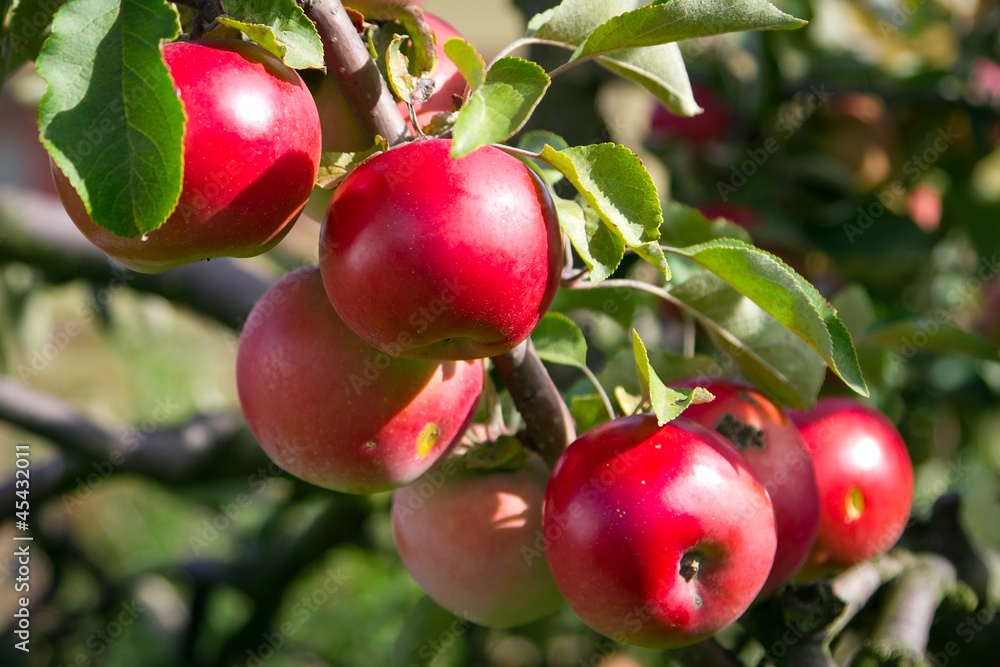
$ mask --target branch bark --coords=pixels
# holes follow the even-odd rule
[[[344,8],[340,0],[302,0],[301,4],[305,13],[315,24],[323,44],[328,76],[335,77],[342,92],[370,139],[374,140],[375,135],[382,136],[391,145],[405,141],[409,138],[407,127],[398,110],[394,99],[371,56]]]
[[[534,348],[529,338],[507,353],[491,358],[501,380],[511,394],[515,405],[525,421],[526,429],[532,445],[551,468],[559,456],[576,437],[575,426],[566,405]]]

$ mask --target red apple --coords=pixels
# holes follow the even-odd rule
[[[543,516],[548,561],[557,584],[570,608],[590,627],[618,641],[638,646],[668,648],[688,645],[707,638],[735,621],[750,605],[768,577],[775,554],[776,539],[772,504],[747,462],[729,441],[697,424],[680,418],[660,428],[652,415],[619,418],[587,432],[572,444],[555,464],[547,489]]]
[[[682,415],[724,435],[740,450],[769,494],[774,509],[777,538],[776,556],[769,576],[760,594],[766,596],[793,577],[805,561],[816,537],[820,518],[819,492],[811,458],[806,450],[798,429],[781,408],[753,389],[730,381],[700,381],[692,379],[670,384],[679,387],[704,387],[716,397],[712,402],[692,405]]]
[[[177,207],[164,224],[141,239],[120,237],[94,224],[72,184],[58,168],[53,167],[54,182],[67,212],[86,237],[120,264],[137,271],[155,273],[197,260],[221,256],[250,257],[272,248],[287,232],[309,198],[316,179],[320,155],[320,127],[314,100],[296,72],[260,46],[231,38],[169,43],[162,46],[163,56],[187,115],[184,139],[183,187]]]
[[[897,429],[885,415],[873,407],[849,397],[832,397],[819,400],[813,411],[807,413],[791,412],[792,419],[798,425],[806,447],[813,459],[821,500],[821,516],[818,534],[810,556],[797,579],[809,580],[871,558],[888,550],[900,537],[908,520],[913,498],[913,470],[906,447]]]
[[[548,470],[537,455],[530,455],[525,465],[518,471],[478,471],[464,469],[460,461],[451,459],[410,485],[398,489],[394,492],[392,513],[394,537],[403,564],[420,586],[440,605],[458,615],[488,627],[505,628],[526,624],[556,611],[564,603],[542,552],[532,549],[542,532],[542,507]]]
[[[562,263],[560,229],[551,197],[539,178],[522,162],[493,147],[485,146],[458,160],[450,159],[450,139],[412,142],[373,157],[354,170],[333,193],[324,221],[320,241],[320,265],[327,293],[344,322],[362,338],[384,352],[405,357],[435,359],[471,359],[502,354],[525,339],[546,311],[558,286]]]
[[[316,485],[344,492],[365,493],[394,488],[414,480],[429,469],[460,438],[474,415],[483,380],[482,362],[454,362],[436,363],[393,358],[365,344],[342,323],[326,297],[317,265],[290,272],[261,298],[251,313],[241,334],[237,357],[237,386],[241,405],[249,427],[269,457],[287,472]]]

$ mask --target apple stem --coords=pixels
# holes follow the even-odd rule
[[[567,407],[529,339],[511,350],[492,359],[498,375],[510,393],[516,407],[524,419],[530,446],[536,450],[551,468],[564,450],[576,437],[575,425]]]
[[[304,12],[314,22],[323,44],[327,75],[335,77],[341,90],[362,126],[373,141],[377,135],[383,137],[392,145],[408,140],[409,136],[405,122],[399,113],[393,96],[340,0],[299,0]]]

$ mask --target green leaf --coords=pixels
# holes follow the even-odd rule
[[[680,49],[676,43],[671,43],[622,51],[599,57],[597,62],[620,76],[638,83],[650,91],[675,114],[689,117],[702,111],[695,101]],[[561,4],[549,12],[535,17],[529,25],[529,35],[558,43],[574,50],[586,41],[593,30],[614,17],[649,3],[639,0],[565,0]]]
[[[64,4],[65,0],[20,0],[10,13],[5,26],[2,17],[6,16],[12,0],[4,0],[0,5],[0,56],[3,60],[3,66],[0,70],[0,85],[6,75],[12,72],[25,62],[36,59],[44,40],[48,37],[53,17],[56,11]]]
[[[498,470],[516,471],[522,468],[526,459],[526,452],[524,446],[517,437],[510,435],[500,435],[495,442],[487,442],[475,445],[466,451],[463,457],[466,468],[479,471]]]
[[[321,69],[324,65],[322,44],[314,24],[308,19],[300,6],[293,0],[225,0],[226,13],[217,18],[218,23],[240,30],[252,40],[278,57],[291,68],[300,69],[308,68]]]
[[[496,61],[486,74],[484,82],[472,92],[459,114],[454,127],[451,157],[457,159],[482,146],[503,141],[519,131],[531,115],[548,88],[551,79],[537,63],[514,57],[505,57]]]
[[[817,352],[830,367],[845,383],[859,394],[868,395],[868,390],[861,372],[856,351],[847,329],[838,317],[834,308],[815,288],[777,257],[755,247],[736,240],[722,239],[684,248],[664,248],[669,252],[691,259],[719,276],[798,336]]]
[[[582,433],[611,420],[612,416],[608,415],[603,398],[596,393],[572,396],[570,400],[570,413],[576,425],[578,432]]]
[[[911,357],[918,352],[951,353],[968,355],[976,358],[993,361],[1000,360],[1000,353],[994,345],[980,335],[962,330],[948,322],[942,323],[931,315],[896,322],[876,329],[861,340],[861,344],[875,344],[897,348],[907,357]]]
[[[546,313],[531,334],[531,339],[540,358],[545,361],[558,364],[579,367],[586,367],[587,344],[582,332],[576,324],[562,313]]]
[[[614,395],[622,410],[623,414],[628,415],[634,414],[641,406],[643,402],[643,396],[640,394],[633,394],[628,391],[622,386],[616,386],[614,389]],[[635,365],[635,360],[633,356],[633,368]]]
[[[644,397],[648,398],[655,414],[659,425],[662,426],[677,417],[690,405],[694,402],[707,402],[715,397],[702,388],[690,389],[676,389],[668,388],[658,376],[651,364],[645,346],[637,332],[633,329],[633,346],[637,368]],[[616,387],[616,396],[618,396],[620,387]]]
[[[137,237],[155,229],[167,219],[177,203],[182,188],[184,112],[160,53],[160,42],[176,37],[180,27],[176,11],[162,0],[72,0],[56,13],[52,33],[43,46],[37,61],[38,72],[49,85],[39,107],[40,140],[81,197],[94,222],[120,236]]]
[[[320,187],[326,189],[333,189],[356,167],[373,155],[388,150],[388,144],[382,137],[376,136],[374,146],[367,150],[353,153],[337,152],[322,153],[316,184]]]
[[[594,29],[573,55],[571,60],[583,59],[622,50],[653,46],[693,38],[747,30],[792,29],[802,27],[806,22],[784,13],[764,0],[673,0],[665,3],[648,5],[612,18]]]
[[[428,597],[424,596],[416,603],[407,616],[402,629],[395,642],[392,663],[392,667],[429,667],[447,644],[441,640],[446,636],[454,640],[456,631],[462,632],[468,623],[450,612],[443,609]]]
[[[392,40],[387,51],[386,64],[389,84],[395,95],[408,104],[421,104],[431,97],[435,88],[435,82],[431,76],[415,76],[410,73],[408,57],[402,53],[402,46],[408,41],[408,37],[401,35],[396,35]]]
[[[560,171],[576,188],[609,228],[640,256],[669,277],[669,268],[657,241],[662,220],[662,212],[656,188],[640,159],[626,147],[610,143],[568,148],[559,152],[547,144],[540,154],[541,158]]]
[[[523,150],[538,153],[543,149],[546,144],[560,151],[569,148],[569,144],[560,135],[544,130],[534,130],[521,135],[516,146]],[[554,185],[563,179],[562,173],[540,160],[529,158],[522,158],[530,161],[547,181],[550,185]]]
[[[718,347],[756,386],[782,404],[806,410],[814,403],[825,376],[825,366],[821,357],[805,342],[783,326],[761,308],[716,275],[707,272],[696,275],[671,290],[670,294],[682,304],[712,336]]]
[[[593,209],[588,206],[585,210],[575,201],[554,197],[561,227],[568,237],[576,250],[590,270],[590,281],[596,283],[604,280],[611,276],[620,263],[624,255],[624,241],[607,227]]]
[[[486,63],[475,47],[464,39],[457,37],[452,37],[446,41],[443,48],[446,55],[455,64],[459,71],[466,80],[470,91],[476,91],[484,85],[486,80]]]
[[[660,229],[662,243],[677,247],[691,246],[722,238],[732,238],[749,243],[751,241],[749,233],[743,228],[733,222],[720,218],[710,222],[698,209],[675,202],[668,202],[663,211],[664,222]]]
[[[435,48],[436,36],[424,17],[424,13],[420,7],[413,4],[405,5],[398,15],[398,20],[409,37],[410,47],[408,51],[408,59],[410,63],[410,73],[416,76],[425,75],[430,76],[437,64],[437,52]]]

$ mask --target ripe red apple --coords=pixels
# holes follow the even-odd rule
[[[164,224],[141,239],[120,237],[94,224],[77,192],[59,169],[53,168],[54,181],[66,211],[87,238],[119,263],[135,271],[155,273],[197,260],[221,256],[250,257],[272,248],[287,232],[308,199],[316,179],[320,155],[320,126],[314,101],[297,73],[264,49],[251,43],[230,38],[168,43],[162,47],[163,56],[187,115],[184,139],[183,187],[177,207]]]
[[[315,97],[322,129],[324,152],[358,152],[369,148],[374,144],[357,119],[343,94],[335,77],[329,74],[322,81]],[[422,127],[430,123],[436,114],[452,112],[453,107],[453,95],[463,95],[467,83],[456,66],[444,53],[443,46],[448,39],[460,36],[450,24],[431,14],[425,12],[424,17],[436,36],[437,65],[432,75],[435,85],[434,94],[425,102],[414,105],[416,116]],[[408,106],[401,101],[396,104],[401,115],[411,128]]]
[[[451,140],[415,141],[375,156],[356,168],[336,189],[327,209],[320,237],[320,265],[327,294],[345,323],[370,344],[392,355],[431,359],[471,359],[499,355],[525,339],[546,311],[557,289],[562,265],[560,229],[550,194],[535,174],[520,161],[489,145],[458,160],[450,159]]]
[[[729,381],[700,381],[693,379],[670,384],[679,387],[704,387],[716,397],[712,402],[691,405],[682,415],[724,435],[737,447],[749,463],[768,493],[774,507],[777,548],[773,566],[760,595],[766,596],[791,579],[804,563],[816,538],[820,517],[819,492],[811,458],[806,450],[798,429],[781,408],[752,388]]]
[[[797,576],[800,581],[815,578],[873,557],[890,549],[900,537],[908,520],[913,498],[913,470],[906,447],[897,429],[885,415],[873,407],[849,397],[832,397],[819,400],[813,411],[807,413],[791,412],[814,463],[821,500],[821,518],[817,538],[806,564]]]
[[[269,457],[287,472],[319,486],[350,493],[365,493],[393,488],[411,482],[425,472],[461,437],[473,416],[484,379],[481,361],[436,363],[393,358],[367,345],[345,326],[328,302],[317,265],[291,272],[267,292],[254,307],[242,331],[237,356],[237,385],[241,406],[250,428]]]
[[[403,564],[420,586],[440,605],[458,615],[488,627],[505,628],[526,624],[556,611],[563,603],[543,553],[532,548],[542,533],[542,508],[548,471],[538,455],[530,455],[523,467],[516,471],[478,471],[464,469],[460,461],[449,459],[417,481],[394,491],[392,514],[394,538]]]
[[[730,625],[748,608],[767,578],[774,559],[776,539],[771,501],[744,458],[727,439],[681,417],[660,428],[652,415],[619,418],[587,432],[567,448],[554,467],[547,489],[543,516],[549,566],[566,602],[586,624],[617,641],[644,647],[670,648],[693,644]]]

